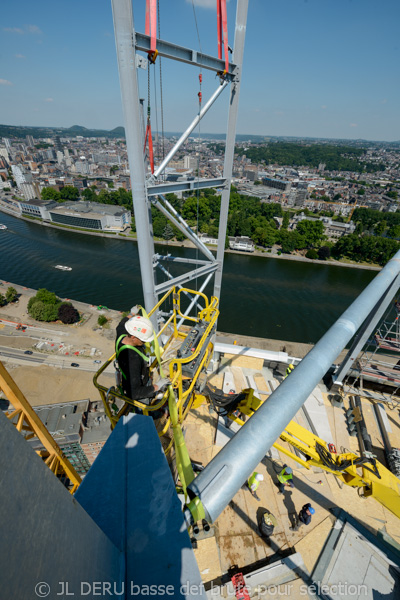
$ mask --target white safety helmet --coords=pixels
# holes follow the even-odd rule
[[[259,473],[257,473],[255,477],[256,480],[259,481],[263,481],[264,479],[263,475]]]
[[[154,338],[154,334],[153,327],[149,319],[138,315],[137,315],[129,319],[125,324],[125,328],[129,335],[137,338],[144,342],[151,342]]]

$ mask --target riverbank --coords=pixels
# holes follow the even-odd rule
[[[383,268],[378,265],[361,264],[354,262],[345,262],[333,260],[329,260],[309,259],[301,255],[289,254],[280,254],[276,251],[269,252],[265,250],[258,249],[251,253],[243,252],[235,250],[226,249],[225,254],[233,254],[255,256],[263,258],[268,258],[318,264],[360,269],[374,271],[379,271]],[[0,211],[29,223],[33,223],[42,226],[73,233],[77,233],[89,236],[126,241],[137,242],[137,237],[134,233],[132,235],[114,232],[95,232],[77,228],[60,226],[37,219],[28,218],[18,214],[10,210],[2,204],[0,199]],[[155,239],[154,243],[159,245],[195,249],[196,247],[190,240],[178,241]],[[205,244],[210,250],[216,253],[216,247],[213,245]]]
[[[104,307],[99,311],[99,307],[68,298],[61,298],[71,302],[79,311],[83,319],[81,324],[73,325],[65,325],[59,322],[49,323],[36,321],[29,316],[27,306],[29,299],[36,294],[37,290],[2,280],[0,280],[0,293],[4,294],[8,287],[13,286],[19,294],[19,302],[0,307],[0,321],[2,325],[0,336],[2,345],[8,345],[13,348],[30,349],[32,345],[26,341],[28,337],[37,340],[39,333],[48,339],[56,335],[68,336],[69,355],[79,352],[81,358],[88,357],[90,349],[95,348],[97,357],[107,357],[112,354],[115,329],[121,318],[121,312]],[[225,332],[217,331],[217,341],[221,343],[234,344],[245,347],[268,350],[275,352],[284,352],[294,357],[303,358],[315,345],[286,340],[271,339]],[[8,343],[4,334],[4,326],[7,323],[15,324],[20,323],[29,327],[25,333],[15,331],[12,335],[7,337]],[[106,329],[97,326],[97,319],[100,314],[105,315],[109,321]],[[54,352],[58,352],[58,349],[54,348]]]

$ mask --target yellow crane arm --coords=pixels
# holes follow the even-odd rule
[[[81,478],[50,434],[27,400],[2,363],[0,361],[0,388],[14,409],[5,413],[7,418],[14,421],[17,417],[15,424],[17,430],[26,432],[25,438],[28,440],[37,437],[45,450],[38,450],[37,453],[45,462],[53,473],[59,477],[65,477],[69,479],[72,485],[70,492],[74,493],[81,482]]]
[[[278,443],[273,444],[276,449],[308,469],[315,466],[335,475],[346,485],[362,489],[364,497],[373,497],[400,519],[400,480],[383,465],[373,457],[361,457],[353,452],[337,454],[330,451],[326,442],[295,422],[291,421],[280,435],[280,439],[298,450],[304,458],[299,457],[293,452]],[[233,413],[229,413],[228,417],[242,426],[245,421],[238,416],[238,412],[251,417],[263,402],[255,397],[253,389],[243,390],[247,395]]]

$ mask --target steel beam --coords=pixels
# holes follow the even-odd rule
[[[268,399],[221,450],[188,487],[190,491],[190,497],[199,497],[205,510],[207,520],[213,522],[229,503],[254,470],[328,370],[342,350],[357,331],[381,298],[384,292],[398,276],[400,272],[400,250],[319,341],[294,370],[279,386]],[[185,515],[190,519],[190,514],[187,508]]]
[[[233,60],[237,64],[235,81],[231,85],[231,89],[225,151],[224,174],[227,183],[222,193],[221,202],[217,256],[219,267],[215,275],[214,288],[214,294],[219,300],[221,292],[222,277],[228,214],[229,206],[231,182],[235,142],[241,78],[241,70],[243,59],[247,17],[248,5],[248,0],[238,0],[237,6],[236,23]]]
[[[192,241],[195,245],[210,261],[215,262],[215,257],[211,252],[192,230],[189,226],[185,221],[173,207],[165,198],[161,196],[166,206],[164,206],[158,201],[152,203],[177,227],[186,237]]]
[[[193,299],[193,297],[188,291],[184,290],[183,289],[183,293],[188,297],[191,302],[190,303],[190,307],[191,309],[195,303],[197,307],[197,308],[202,311],[202,307],[197,303],[196,298]],[[173,277],[165,267],[159,263],[157,263],[157,266],[164,274],[166,276],[172,281]],[[181,290],[183,287],[182,285],[178,285],[178,286]],[[208,277],[208,278],[213,277],[211,273]],[[179,325],[178,328],[179,330]]]
[[[148,312],[157,304],[158,300],[155,290],[155,273],[153,267],[154,244],[153,237],[150,204],[147,198],[145,172],[141,131],[141,115],[134,43],[134,26],[131,0],[112,0],[112,7],[117,56],[125,127],[126,141],[130,172],[133,202],[137,234],[139,258],[145,308]]]
[[[161,183],[158,185],[148,185],[147,190],[148,196],[152,196],[183,191],[195,191],[199,189],[215,188],[224,186],[226,182],[226,178],[213,178],[211,179],[199,179],[188,181],[165,183]]]
[[[176,262],[191,264],[199,264],[203,265],[210,264],[210,261],[201,260],[197,259],[191,259],[179,257],[175,257],[169,254],[167,255],[160,255],[158,254],[154,256],[157,261]]]
[[[156,285],[156,290],[158,294],[162,294],[169,290],[172,286],[177,285],[181,285],[191,280],[214,272],[217,268],[217,263],[210,263],[210,264],[191,271],[160,284]]]
[[[158,178],[161,173],[162,173],[174,156],[178,151],[207,112],[228,84],[225,80],[217,89],[200,111],[186,130],[181,136],[175,145],[168,154],[159,166],[155,171],[153,175],[153,180]]]
[[[225,69],[225,60],[216,58],[206,54],[159,39],[157,39],[156,46],[159,56],[183,62],[198,67],[222,73]],[[136,32],[135,37],[135,45],[137,51],[150,52],[150,37],[146,35]],[[229,62],[229,71],[225,78],[231,80],[235,74],[235,64]]]
[[[389,284],[376,305],[366,319],[356,336],[351,347],[342,362],[337,371],[332,378],[333,385],[341,385],[349,370],[352,369],[354,362],[367,341],[370,335],[375,329],[384,316],[387,310],[389,305],[400,286],[400,275],[394,281]]]

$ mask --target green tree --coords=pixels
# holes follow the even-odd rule
[[[94,202],[97,200],[97,196],[95,192],[92,188],[85,188],[82,193],[83,198],[87,201]]]
[[[46,306],[43,302],[39,301],[35,301],[37,302],[33,302],[28,311],[31,317],[39,321],[43,321],[45,320],[44,315],[45,317]]]
[[[172,227],[168,222],[163,231],[163,235],[162,236],[165,240],[169,240],[173,238],[174,234]]]
[[[52,200],[59,201],[61,200],[61,196],[60,192],[55,189],[51,187],[46,187],[42,189],[41,194],[41,198],[44,200]]]
[[[100,315],[98,318],[98,325],[102,327],[103,326],[108,322],[108,320],[104,315]]]
[[[77,201],[79,198],[80,194],[78,188],[71,186],[66,186],[62,188],[61,187],[60,194],[62,200],[71,201]]]
[[[9,287],[6,292],[6,299],[8,303],[14,302],[18,297],[18,293],[14,287]]]
[[[388,237],[396,239],[400,239],[400,225],[393,225],[388,231],[387,233]]]
[[[290,218],[289,212],[287,211],[285,212],[284,212],[282,224],[281,228],[283,229],[287,229],[289,224]]]
[[[304,236],[305,242],[308,247],[318,244],[322,240],[324,233],[324,226],[321,220],[314,221],[302,220],[297,225],[296,230],[300,235]]]
[[[48,322],[56,321],[58,318],[58,305],[54,304],[45,304],[44,307],[43,319],[41,319],[45,321]]]
[[[7,302],[5,296],[2,294],[0,294],[0,307],[5,306]]]
[[[325,260],[331,257],[331,248],[328,246],[321,246],[318,250],[318,258],[321,260]]]
[[[383,221],[379,221],[375,226],[374,229],[375,235],[380,236],[382,236],[385,231],[387,227],[387,223],[384,219]]]
[[[45,303],[46,304],[57,304],[61,301],[60,300],[54,293],[49,291],[45,288],[40,288],[37,292],[35,298]]]
[[[358,195],[365,195],[365,189],[362,187],[358,189],[357,194]]]
[[[159,212],[157,210],[155,218],[153,218],[153,235],[156,237],[163,237],[164,231],[166,227],[167,223],[167,221],[166,217]]]
[[[62,323],[67,324],[72,324],[80,321],[80,319],[78,310],[69,302],[63,302],[58,306],[57,311],[57,315],[58,319],[62,321]]]
[[[191,221],[193,225],[196,223],[198,215],[199,221],[208,221],[211,217],[211,211],[209,207],[208,200],[203,196],[198,199],[195,197],[191,197],[187,199],[183,207],[182,211],[182,215],[187,221]]]
[[[310,259],[314,259],[313,260],[318,258],[318,254],[316,250],[314,249],[309,249],[306,254],[306,258]]]

